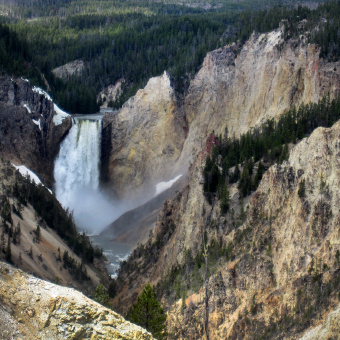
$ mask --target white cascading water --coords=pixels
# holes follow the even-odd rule
[[[73,212],[74,219],[79,229],[90,234],[96,234],[100,232],[120,214],[118,210],[99,189],[100,159],[101,137],[101,119],[86,119],[76,118],[69,133],[61,145],[59,154],[55,162],[54,172],[56,196],[63,206]]]

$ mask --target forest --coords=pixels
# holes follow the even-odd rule
[[[45,1],[43,6],[38,5],[42,2],[31,0],[32,7],[17,0],[17,6],[12,16],[1,17],[3,23],[1,30],[8,30],[12,41],[18,41],[10,46],[10,50],[6,51],[7,41],[2,37],[1,59],[8,68],[8,72],[22,75],[22,68],[26,66],[26,72],[31,80],[39,81],[39,74],[43,73],[48,81],[54,99],[60,107],[71,113],[86,113],[98,111],[97,94],[108,85],[114,84],[120,79],[124,79],[123,94],[114,102],[110,102],[110,106],[118,108],[139,89],[145,86],[149,78],[168,71],[179,97],[185,92],[191,79],[198,70],[207,52],[235,41],[241,46],[249,37],[253,31],[266,32],[278,27],[281,20],[285,19],[286,38],[295,38],[321,45],[321,57],[336,61],[339,57],[339,30],[340,6],[338,1],[319,6],[317,10],[312,10],[306,7],[284,7],[287,2],[271,1],[270,4],[278,4],[273,8],[253,11],[249,1],[241,2],[237,9],[227,10],[223,6],[217,10],[207,10],[174,4],[121,2],[101,1],[76,1],[66,0],[61,3],[54,1]],[[78,59],[84,60],[85,66],[81,74],[62,80],[55,77],[51,71],[56,67]],[[12,66],[10,60],[21,60]],[[306,18],[305,25],[296,25]],[[236,2],[226,1],[230,6]],[[11,58],[11,49],[15,57]]]
[[[233,136],[219,136],[219,144],[215,146],[211,156],[207,157],[203,173],[204,175],[204,191],[207,198],[210,202],[213,195],[218,195],[222,212],[227,213],[229,205],[229,199],[228,186],[233,183],[238,183],[241,197],[246,197],[257,188],[264,172],[271,165],[275,163],[281,163],[288,158],[289,152],[289,144],[294,144],[306,136],[310,135],[317,127],[331,127],[334,123],[340,119],[340,97],[331,101],[328,95],[317,103],[311,103],[307,105],[301,105],[298,109],[294,108],[283,115],[276,121],[273,119],[269,120],[259,128],[256,128],[242,135],[238,139]],[[257,169],[256,173],[254,172],[255,164],[257,164]]]

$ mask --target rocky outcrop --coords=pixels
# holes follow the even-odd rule
[[[166,202],[156,224],[153,235],[145,245],[136,249],[127,264],[123,265],[119,280],[121,285],[114,303],[125,301],[128,306],[147,281],[157,285],[168,311],[168,332],[178,339],[199,338],[204,336],[205,295],[203,287],[204,270],[200,257],[203,238],[209,243],[209,320],[210,338],[250,339],[262,337],[273,339],[291,339],[303,334],[306,330],[323,322],[329,313],[337,307],[339,302],[340,277],[339,206],[340,169],[339,152],[340,120],[331,129],[319,128],[293,148],[288,161],[272,166],[265,174],[256,192],[240,203],[236,185],[230,186],[231,206],[228,214],[222,214],[217,199],[210,204],[203,195],[202,176],[202,167],[205,157],[204,151],[200,154],[190,172],[189,184],[174,200]],[[337,328],[338,320],[336,311],[325,324],[332,324],[322,333],[323,325],[309,334],[332,334]],[[171,293],[174,286],[180,293],[185,290],[185,300]],[[135,284],[129,286],[126,280]]]
[[[99,108],[104,109],[108,108],[108,104],[111,102],[113,103],[117,101],[121,95],[122,93],[122,86],[125,82],[125,80],[123,79],[119,79],[114,85],[110,85],[103,89],[97,96],[97,102],[101,101],[102,103],[101,107]]]
[[[185,111],[189,127],[189,133],[185,143],[181,159],[185,160],[191,155],[193,147],[198,148],[212,131],[223,136],[227,130],[230,136],[239,135],[264,122],[269,118],[277,117],[294,105],[298,106],[302,103],[316,102],[328,93],[333,97],[340,93],[340,80],[339,63],[329,63],[319,58],[319,50],[317,46],[293,40],[283,41],[283,27],[277,30],[266,34],[253,34],[239,52],[236,45],[227,46],[221,49],[208,53],[200,70],[192,81],[187,95],[184,101]]]
[[[124,190],[130,191],[147,187],[149,183],[161,179],[171,179],[179,173],[187,172],[189,163],[194,161],[196,155],[201,150],[208,135],[214,130],[216,135],[227,133],[237,136],[264,122],[269,118],[277,117],[294,105],[298,106],[302,103],[316,102],[328,93],[332,98],[340,93],[340,63],[329,63],[319,57],[319,50],[317,46],[294,40],[283,41],[283,26],[275,31],[261,35],[254,33],[241,49],[235,44],[208,53],[201,68],[192,81],[187,93],[182,101],[176,100],[167,74],[151,79],[144,90],[140,90],[135,97],[131,98],[118,113],[105,116],[106,125],[112,124],[111,132],[107,134],[105,153],[108,159],[105,165],[106,180],[119,196],[124,195]]]
[[[307,340],[330,339],[336,339],[339,337],[340,331],[340,304],[337,309],[333,312],[328,315],[324,323],[314,329],[311,330],[306,333],[301,339],[302,340]]]
[[[3,339],[96,339],[120,339],[124,340],[135,339],[153,339],[150,333],[140,327],[125,321],[123,317],[86,297],[74,289],[62,287],[36,278],[0,261],[0,315],[6,316],[0,320],[0,334]]]
[[[104,158],[102,166],[107,169],[106,176],[110,186],[120,198],[139,189],[139,192],[148,188],[170,175],[173,166],[179,158],[186,135],[186,123],[184,118],[178,110],[178,106],[173,88],[171,87],[169,75],[165,72],[162,76],[151,78],[144,89],[138,91],[136,95],[127,101],[118,113],[104,115],[103,123],[103,143],[110,146],[101,152]],[[107,135],[106,130],[110,131]]]
[[[48,95],[38,88],[32,86],[28,80],[17,78],[12,79],[7,76],[0,76],[0,153],[2,157],[18,165],[23,164],[38,174],[45,184],[51,188],[53,180],[53,166],[54,160],[58,152],[60,143],[70,128],[72,124],[71,118],[59,110]]]
[[[52,72],[57,78],[66,79],[71,76],[75,75],[76,76],[81,74],[84,69],[85,66],[83,60],[79,59],[74,61],[73,61],[61,66],[56,68],[52,70]]]

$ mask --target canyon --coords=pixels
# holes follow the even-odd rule
[[[217,195],[209,201],[203,191],[203,170],[207,155],[212,155],[211,141],[240,135],[254,129],[272,118],[277,119],[289,109],[320,100],[324,97],[335,98],[340,94],[340,62],[328,62],[320,57],[320,49],[303,38],[285,40],[283,23],[278,29],[266,34],[253,33],[245,45],[232,44],[209,53],[184,94],[175,92],[168,72],[153,78],[117,111],[105,114],[101,123],[100,143],[96,155],[100,156],[97,189],[105,190],[117,200],[135,199],[145,205],[127,213],[109,225],[103,233],[135,247],[129,259],[123,262],[116,281],[117,291],[112,301],[114,309],[125,315],[147,282],[153,284],[167,311],[167,330],[169,339],[200,339],[206,337],[204,321],[207,310],[209,314],[209,335],[211,339],[292,338],[312,339],[336,336],[339,330],[339,253],[339,148],[340,126],[339,121],[331,128],[318,128],[308,137],[289,147],[289,158],[281,164],[275,164],[267,169],[258,188],[249,196],[241,198],[237,183],[230,185],[230,208],[227,214],[222,212]],[[1,297],[2,312],[17,331],[55,338],[90,338],[91,331],[103,339],[113,335],[123,339],[151,339],[151,335],[127,323],[119,316],[73,291],[43,282],[1,263]],[[72,127],[72,118],[60,110],[45,92],[30,85],[25,79],[0,76],[0,144],[2,183],[2,208],[16,182],[23,180],[10,163],[26,166],[37,174],[48,188],[52,188],[56,182],[66,184],[66,179],[57,179],[53,171],[60,147]],[[63,252],[68,251],[80,264],[82,260],[46,225],[41,235],[45,241],[40,245],[31,240],[37,221],[32,205],[23,207],[24,222],[13,214],[15,223],[23,223],[25,247],[12,246],[14,263],[19,265],[19,254],[25,255],[23,269],[45,279],[69,286],[73,278],[57,260],[58,247]],[[101,282],[109,283],[101,258],[86,266],[90,287],[74,281],[75,288],[88,292]],[[38,314],[27,307],[30,297],[25,302],[9,298],[20,289],[14,282],[19,282],[34,294],[41,294],[37,301]],[[209,247],[209,278],[202,278],[203,265],[197,260],[204,251]],[[182,176],[169,190],[157,196],[156,184],[177,179]],[[44,252],[44,261],[29,257],[28,246],[34,247],[34,254]],[[64,305],[71,314],[80,313],[81,317],[66,318]],[[57,290],[61,298],[46,294],[50,290]],[[19,316],[22,302],[27,315]],[[17,199],[9,197],[10,205],[17,205]],[[112,327],[123,328],[120,336]],[[305,187],[304,195],[299,194],[302,183]],[[210,292],[207,306],[206,286]]]
[[[203,147],[208,136],[214,131],[216,135],[238,136],[263,123],[268,119],[279,116],[290,108],[305,103],[315,102],[327,94],[332,98],[339,94],[340,87],[339,62],[331,63],[320,58],[317,46],[294,40],[284,41],[283,24],[278,30],[265,34],[253,34],[241,48],[235,44],[208,53],[201,68],[191,82],[187,92],[181,99],[175,94],[169,76],[165,73],[161,76],[154,78],[116,113],[104,115],[103,123],[102,180],[120,197],[135,195],[164,179],[171,179],[187,171],[188,166]]]

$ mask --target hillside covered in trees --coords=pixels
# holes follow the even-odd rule
[[[309,42],[318,42],[322,47],[322,55],[335,61],[339,56],[339,41],[338,37],[339,17],[339,5],[335,2],[326,4],[313,11],[306,7],[285,7],[293,4],[288,1],[261,1],[260,11],[254,13],[255,2],[244,1],[240,2],[226,1],[220,6],[206,10],[200,7],[182,6],[175,4],[166,5],[162,3],[97,1],[85,2],[65,0],[61,2],[47,1],[14,2],[11,12],[1,20],[9,25],[10,29],[16,32],[14,40],[27,41],[34,57],[28,59],[47,77],[54,98],[60,106],[71,113],[80,112],[84,113],[97,111],[96,94],[109,85],[124,79],[123,95],[115,102],[111,102],[110,106],[118,108],[140,88],[144,87],[149,78],[161,74],[166,69],[171,76],[177,92],[181,93],[185,91],[191,78],[199,68],[207,52],[234,41],[244,42],[253,31],[264,32],[277,28],[282,19],[286,19],[287,38],[294,36],[299,37],[304,33]],[[69,76],[67,80],[56,79],[51,72],[52,69],[78,59],[84,60],[85,66],[83,71],[75,76]],[[296,30],[296,23],[307,19],[307,23]],[[25,46],[22,53],[29,53]],[[277,5],[273,9],[268,6]]]

